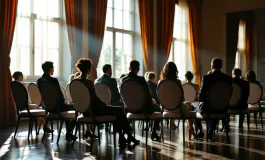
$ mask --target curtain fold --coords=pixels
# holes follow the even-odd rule
[[[88,48],[89,54],[88,52],[89,57],[92,61],[92,72],[91,77],[94,81],[97,77],[97,70],[96,70],[99,60],[101,52],[103,41],[105,29],[106,16],[107,10],[107,0],[88,0]]]
[[[199,52],[200,30],[201,12],[201,0],[189,0],[188,3],[188,7],[189,15],[188,13],[189,24],[190,42],[191,57],[192,61],[193,71],[196,77],[195,84],[196,82],[199,86],[201,83],[201,68],[199,56]]]
[[[76,63],[78,59],[82,57],[82,34],[83,28],[82,30],[83,24],[83,16],[82,12],[83,8],[83,1],[81,0],[65,0],[65,7],[66,21],[68,34],[68,38],[70,47],[71,57],[71,67],[73,71],[75,68],[75,63]]]
[[[18,0],[14,0],[10,1],[3,0],[1,1],[0,2],[0,36],[1,34],[0,42],[0,46],[1,50],[0,55],[0,106],[0,126],[3,126],[14,125],[16,121],[16,111],[14,102],[11,90],[11,80],[12,82],[10,71],[10,57],[9,57],[11,49],[16,19],[16,15]]]
[[[144,62],[145,70],[148,71],[152,71],[154,70],[153,65],[153,55],[154,47],[153,38],[154,38],[153,34],[154,30],[153,21],[153,7],[154,3],[153,0],[138,0],[139,15],[141,32],[141,36]]]
[[[250,61],[252,49],[252,40],[253,32],[252,34],[253,30],[252,32],[253,28],[253,23],[251,22],[246,22],[246,31],[245,46],[245,63],[246,63],[245,67],[245,71],[249,71],[250,69],[250,64],[251,66],[250,62],[252,61]]]
[[[240,17],[237,13],[230,13],[232,14],[227,14],[226,21],[226,73],[230,75],[231,75],[231,72],[234,67],[235,63],[236,54],[238,47],[237,49],[238,43],[238,31],[239,27]]]
[[[167,61],[169,57],[173,34],[174,23],[175,9],[175,4],[178,2],[175,0],[157,0],[157,14],[158,12],[157,21],[157,68],[159,74],[162,71],[163,67]]]

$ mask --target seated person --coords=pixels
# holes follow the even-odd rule
[[[192,81],[194,76],[192,72],[191,71],[187,71],[185,75],[186,81],[186,83],[190,84],[195,87],[198,92],[199,90],[199,85],[194,83],[192,83]]]
[[[144,77],[146,81],[148,80],[148,76],[149,72],[145,72]]]
[[[244,81],[247,81],[251,83],[255,83],[261,87],[262,91],[263,94],[263,87],[260,82],[256,79],[256,75],[254,71],[248,71],[245,75],[244,79],[246,80]]]
[[[121,101],[121,96],[118,89],[117,84],[117,83],[116,79],[112,78],[111,79],[112,72],[112,68],[110,64],[105,64],[102,69],[103,69],[103,71],[104,75],[97,79],[96,78],[95,84],[100,83],[106,84],[109,88],[111,92],[111,100],[110,105],[117,106],[122,106],[123,108],[123,103]]]
[[[218,110],[216,110],[209,104],[208,99],[208,94],[213,84],[214,84],[221,81],[231,84],[231,90],[232,88],[232,78],[229,76],[221,72],[222,64],[222,60],[219,58],[213,58],[211,62],[211,65],[212,73],[207,75],[203,76],[200,91],[198,97],[199,102],[194,102],[191,104],[195,107],[196,111],[202,114],[209,112],[212,113],[219,112],[217,113],[227,112],[227,110],[222,111]],[[211,124],[210,124],[208,136],[210,140],[211,138],[212,140],[213,132],[216,128],[217,122],[218,124],[218,120],[211,120]],[[197,118],[196,123],[197,127],[199,131],[197,137],[201,138],[204,136],[203,129],[201,123],[202,122],[198,119]]]
[[[75,66],[81,72],[81,76],[79,78],[86,86],[88,89],[90,93],[91,99],[90,106],[92,107],[91,109],[94,116],[115,116],[116,118],[115,122],[113,124],[116,130],[119,134],[119,144],[124,146],[127,142],[129,145],[132,141],[134,144],[139,144],[139,141],[134,138],[130,132],[131,131],[131,127],[128,122],[124,113],[121,107],[117,106],[107,106],[105,102],[101,101],[97,96],[95,90],[93,82],[85,78],[91,74],[91,70],[92,64],[91,60],[86,58],[82,58],[80,59],[79,59]],[[89,116],[89,112],[86,112],[82,114]],[[124,134],[127,134],[128,137],[126,141]]]
[[[133,59],[130,63],[129,71],[130,71],[124,78],[123,76],[122,83],[128,79],[134,79],[140,83],[143,87],[148,98],[148,104],[146,104],[143,112],[147,112],[145,113],[151,114],[154,112],[161,112],[161,110],[159,106],[157,105],[155,100],[151,98],[149,90],[144,77],[140,76],[137,75],[140,69],[140,64],[138,61],[134,60]],[[152,132],[151,137],[152,140],[156,140],[159,141],[160,139],[156,132],[156,131],[159,127],[159,120],[156,120],[154,123]],[[138,112],[141,113],[143,113],[142,112]]]
[[[156,104],[160,104],[157,94],[156,90],[157,90],[156,75],[154,72],[148,72],[147,82],[146,82],[150,92],[151,97],[156,100]]]
[[[44,73],[37,81],[38,86],[41,82],[46,81],[48,81],[52,83],[56,88],[58,92],[59,96],[59,108],[60,112],[64,112],[72,110],[74,110],[74,108],[73,104],[67,104],[67,102],[65,100],[58,81],[56,78],[50,77],[53,75],[54,71],[54,69],[53,62],[47,61],[45,61],[42,65],[42,69]],[[75,120],[65,120],[67,133],[66,134],[66,139],[68,140],[72,140],[75,138],[72,133],[75,126]]]
[[[174,62],[167,62],[164,66],[162,71],[161,72],[160,77],[160,81],[165,80],[171,80],[175,82],[181,86],[181,88],[182,91],[183,91],[182,85],[181,85],[181,81],[178,78],[178,72],[177,67]],[[184,103],[184,99],[183,98],[183,102],[180,107],[184,114],[190,112],[192,109],[190,102],[186,101]],[[188,119],[189,125],[189,138],[190,140],[192,135],[193,135],[195,139],[195,134],[193,126],[193,124],[195,120],[193,119]],[[166,109],[166,112],[180,112],[180,111],[179,107],[177,110],[171,111],[167,111]],[[175,122],[173,121],[171,121],[171,124]],[[181,93],[185,94],[184,93],[184,92]]]

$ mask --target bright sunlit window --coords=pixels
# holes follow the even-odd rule
[[[62,19],[62,0],[19,0],[18,3],[16,23],[13,41],[10,57],[11,57],[11,64],[10,68],[12,73],[16,71],[22,71],[24,75],[31,77],[38,76],[42,75],[43,72],[41,68],[41,64],[45,61],[54,61],[54,76],[59,77],[60,65],[60,26]]]
[[[106,30],[104,35],[104,39],[103,43],[102,50],[97,69],[98,76],[103,75],[102,68],[103,64],[111,64],[113,72],[113,77],[117,78],[122,74],[128,72],[128,65],[132,59],[133,45],[134,21],[134,0],[108,0],[108,4],[106,22]]]
[[[243,72],[244,74],[245,70],[244,72],[245,66],[245,61],[244,57],[245,53],[245,40],[246,36],[245,29],[245,23],[242,19],[239,24],[238,37],[238,47],[235,60],[235,68],[240,68]]]
[[[180,0],[178,4],[178,5],[175,6],[175,13],[174,26],[173,39],[171,47],[170,55],[168,61],[174,61],[177,66],[179,72],[178,75],[179,79],[183,81],[185,80],[185,72],[192,69],[191,56],[190,45],[188,17],[188,9],[187,2],[183,0]]]

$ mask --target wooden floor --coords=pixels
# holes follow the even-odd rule
[[[186,137],[185,147],[183,144],[181,122],[179,128],[172,132],[172,137],[169,141],[169,131],[165,125],[164,128],[165,139],[164,143],[152,142],[149,136],[148,146],[145,145],[145,137],[142,138],[141,134],[141,130],[137,128],[136,138],[141,141],[140,145],[134,147],[132,146],[128,146],[124,149],[120,149],[118,146],[114,148],[112,135],[106,134],[105,129],[101,130],[101,142],[100,147],[96,139],[91,153],[90,150],[90,140],[82,140],[82,142],[77,141],[72,149],[71,144],[65,141],[65,130],[62,134],[59,145],[56,145],[57,131],[54,132],[55,135],[53,143],[50,135],[43,144],[41,140],[43,134],[42,130],[36,138],[35,131],[34,131],[30,141],[27,140],[27,121],[22,122],[19,129],[18,134],[16,139],[13,138],[14,132],[14,127],[6,128],[1,128],[0,137],[0,160],[21,159],[26,160],[31,159],[35,160],[62,159],[137,159],[135,160],[144,159],[164,159],[168,160],[175,159],[212,159],[216,160],[223,159],[251,159],[260,160],[265,159],[265,128],[263,131],[260,124],[257,129],[252,121],[250,134],[247,133],[246,123],[244,126],[244,134],[239,133],[238,128],[237,117],[231,119],[230,143],[226,143],[225,134],[219,132],[216,136],[215,140],[207,143],[206,139],[194,141],[196,140],[188,141]]]

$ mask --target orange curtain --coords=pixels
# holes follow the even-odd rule
[[[145,69],[147,71],[153,71],[153,51],[154,47],[153,38],[153,33],[154,29],[153,24],[153,0],[138,0],[139,11],[139,15],[141,32],[141,38],[142,42],[143,54]]]
[[[81,0],[65,0],[65,8],[66,20],[68,35],[69,42],[70,46],[71,57],[71,63],[72,71],[75,67],[75,63],[76,63],[78,59],[82,57],[82,32],[83,22],[82,5],[83,1]]]
[[[158,59],[157,64],[158,73],[160,73],[162,71],[163,67],[167,61],[170,53],[170,50],[172,42],[173,31],[174,25],[175,5],[178,2],[175,0],[157,0],[157,15],[158,13],[157,20],[157,54]]]
[[[107,0],[88,0],[88,48],[89,54],[88,52],[89,57],[92,61],[92,73],[91,77],[94,81],[97,77],[97,72],[96,70],[100,56],[101,51],[103,42],[105,27],[106,16],[107,8]]]
[[[14,32],[16,17],[16,13],[18,1],[16,0],[1,0],[0,3],[0,51],[0,86],[0,126],[3,126],[14,125],[16,121],[16,114],[15,107],[11,90],[11,80],[12,82],[9,66],[10,68],[10,57],[9,57],[12,45],[13,36]]]
[[[250,64],[251,60],[250,62],[252,47],[252,37],[253,23],[251,22],[246,22],[246,31],[245,46],[245,58],[246,66],[245,71],[249,71],[250,69]]]
[[[200,26],[201,2],[202,4],[201,0],[190,0],[188,1],[189,17],[188,15],[189,21],[189,25],[190,39],[190,43],[191,55],[192,61],[193,71],[195,74],[196,78],[196,82],[199,86],[201,83],[201,72],[199,56],[199,40]]]

